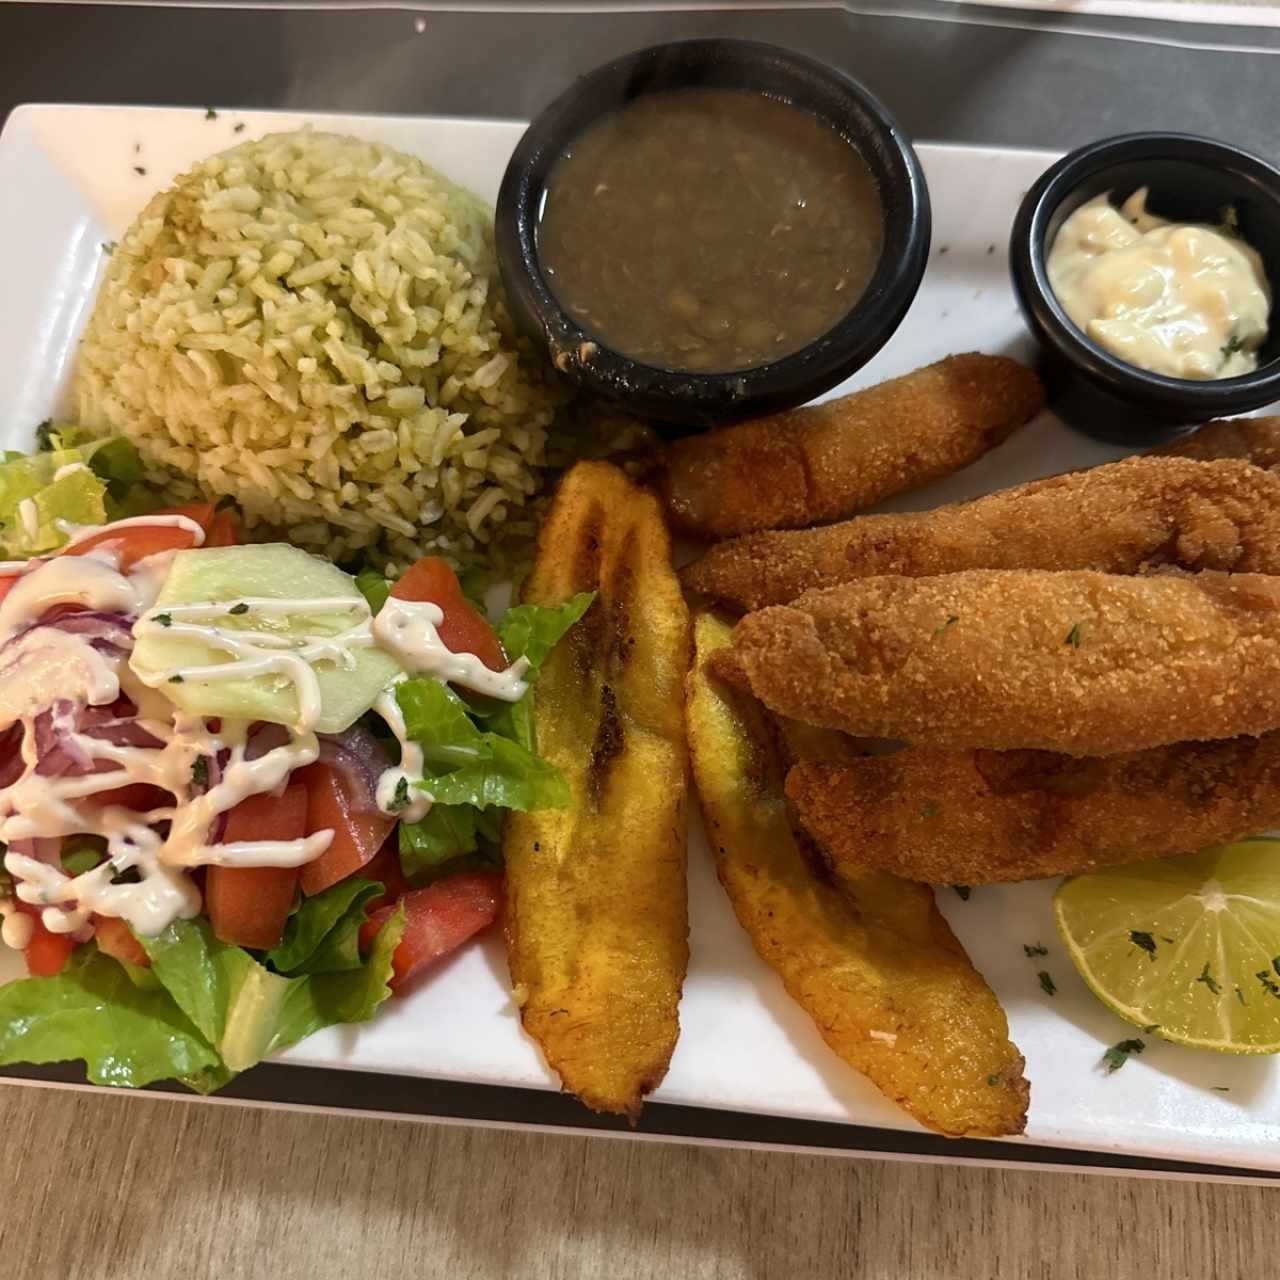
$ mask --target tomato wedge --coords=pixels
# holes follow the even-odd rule
[[[29,974],[35,977],[53,977],[61,972],[76,945],[70,934],[54,933],[44,927],[37,908],[19,903],[19,908],[32,919],[33,930],[30,939],[24,949],[24,956]]]
[[[238,522],[230,511],[223,510],[216,513],[211,521],[206,527],[206,537],[203,547],[207,548],[224,547],[240,545],[243,540]]]
[[[498,636],[490,624],[463,595],[458,578],[447,562],[440,557],[428,556],[414,563],[392,587],[391,595],[401,600],[434,603],[443,610],[444,618],[437,628],[440,639],[449,650],[455,653],[471,653],[492,670],[502,671],[507,664]]]
[[[221,941],[266,950],[279,944],[292,904],[299,875],[299,868],[209,866],[205,887],[205,902],[214,933]],[[242,801],[229,813],[224,839],[227,843],[260,840],[295,840],[307,834],[307,788],[299,781],[288,786],[282,796],[256,795]]]
[[[313,896],[362,868],[372,860],[396,825],[396,817],[358,802],[351,782],[343,772],[323,759],[308,766],[298,775],[308,791],[307,832],[312,833],[328,828],[335,832],[330,845],[322,855],[301,869],[301,886],[305,895]]]
[[[149,957],[126,923],[119,918],[98,916],[95,920],[95,937],[99,950],[120,960],[142,967],[149,967],[151,963]]]
[[[126,571],[143,558],[165,551],[186,549],[195,545],[196,539],[190,530],[180,526],[136,525],[116,529],[109,526],[99,533],[65,550],[62,554],[83,555],[93,550],[109,549],[117,555],[121,570]],[[200,526],[205,534],[202,546],[230,546],[239,543],[239,530],[234,518],[228,511],[219,512],[213,502],[207,502],[161,509],[151,513],[158,516],[175,515],[184,516]]]
[[[405,931],[393,955],[393,976],[388,985],[397,992],[413,977],[431,963],[453,951],[469,938],[491,925],[500,913],[502,901],[502,875],[497,872],[464,872],[435,882],[427,887],[406,892],[395,905],[383,907],[372,914],[361,929],[361,946],[369,947],[384,923],[402,903],[405,910]]]

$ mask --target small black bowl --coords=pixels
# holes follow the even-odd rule
[[[497,202],[496,243],[499,267],[515,319],[522,329],[547,345],[557,369],[638,416],[664,423],[670,435],[787,409],[816,397],[863,366],[893,334],[916,294],[928,258],[931,222],[926,180],[908,139],[882,104],[857,82],[812,59],[766,44],[726,39],[706,39],[656,46],[617,59],[582,77],[540,114],[525,132],[506,169]],[[878,183],[885,216],[884,245],[880,262],[861,300],[831,330],[800,351],[768,364],[734,372],[698,374],[653,367],[621,356],[571,319],[556,300],[538,264],[537,229],[548,177],[567,145],[594,121],[640,95],[696,86],[753,90],[809,110],[834,127],[867,160]]]
[[[1063,221],[1084,202],[1108,191],[1117,205],[1142,186],[1149,186],[1148,208],[1168,220],[1218,224],[1228,206],[1235,210],[1240,236],[1260,254],[1271,287],[1280,289],[1280,171],[1265,161],[1232,145],[1190,135],[1146,133],[1101,140],[1072,152],[1049,168],[1024,197],[1014,222],[1010,242],[1010,267],[1019,304],[1042,349],[1042,371],[1054,412],[1077,429],[1103,440],[1136,446],[1159,443],[1213,417],[1248,412],[1280,398],[1280,318],[1275,314],[1255,372],[1227,379],[1197,381],[1158,375],[1127,364],[1092,341],[1069,319],[1049,284],[1046,255]]]

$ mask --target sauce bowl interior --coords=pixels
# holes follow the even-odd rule
[[[523,330],[547,344],[554,363],[565,374],[641,416],[665,422],[674,434],[789,408],[819,395],[866,363],[896,329],[915,295],[927,261],[930,233],[929,201],[923,173],[907,138],[883,106],[860,85],[821,63],[773,46],[717,38],[661,46],[625,56],[583,77],[539,115],[519,142],[506,171],[497,203],[496,242],[499,266],[516,321]],[[884,215],[883,250],[862,298],[830,330],[799,351],[774,362],[725,373],[688,373],[654,367],[619,355],[571,320],[552,293],[538,260],[538,225],[549,176],[566,147],[593,122],[642,95],[690,87],[739,89],[763,93],[817,114],[865,158],[876,180]]]
[[[1170,424],[1191,424],[1218,415],[1251,411],[1280,397],[1280,319],[1274,294],[1280,287],[1280,172],[1264,161],[1227,144],[1187,135],[1129,135],[1083,147],[1052,166],[1027,194],[1015,220],[1010,243],[1010,265],[1019,302],[1044,351],[1051,397],[1072,378],[1083,379],[1113,400],[1117,423],[1128,412],[1136,443],[1144,438],[1144,417]],[[1273,297],[1271,320],[1256,370],[1233,378],[1197,380],[1168,377],[1130,365],[1093,342],[1070,320],[1049,283],[1047,253],[1064,221],[1085,202],[1106,193],[1117,206],[1142,186],[1148,187],[1147,209],[1170,221],[1222,225],[1231,209],[1239,236],[1259,253]],[[1088,422],[1075,424],[1107,439],[1128,438],[1105,423],[1094,431]],[[1090,400],[1090,415],[1107,412],[1102,401]]]

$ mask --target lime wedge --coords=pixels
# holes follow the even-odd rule
[[[1259,837],[1185,856],[1070,878],[1057,889],[1054,904],[1056,925],[1081,976],[1098,998],[1124,1019],[1173,1042],[1221,1052],[1258,1054],[1280,1052],[1280,841]]]

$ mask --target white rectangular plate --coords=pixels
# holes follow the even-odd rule
[[[376,139],[412,152],[492,201],[520,123],[453,119],[223,112],[214,121],[193,110],[28,105],[11,116],[0,139],[0,447],[29,448],[35,423],[57,410],[103,259],[103,243],[117,238],[151,195],[206,154],[259,134],[306,124]],[[945,887],[938,894],[948,919],[1006,1008],[1033,1086],[1026,1143],[1280,1170],[1280,1089],[1272,1061],[1191,1052],[1157,1041],[1113,1077],[1099,1066],[1103,1049],[1133,1033],[1088,994],[1056,939],[1050,911],[1052,883],[976,889],[967,902]],[[752,951],[717,884],[700,828],[693,835],[690,860],[691,962],[681,1010],[682,1035],[658,1101],[908,1130],[914,1124],[826,1049],[814,1028]],[[934,206],[934,249],[924,285],[905,323],[880,355],[840,391],[883,380],[953,352],[977,349],[1030,357],[1031,349],[1008,283],[1005,262],[1007,231],[1020,196],[1052,158],[1049,153],[921,145]],[[283,1055],[292,1064],[551,1089],[556,1083],[517,1024],[500,942],[493,938],[456,956],[407,998],[391,1000],[371,1024],[324,1031]],[[1043,416],[967,471],[891,504],[906,509],[925,507],[1117,455]],[[1059,994],[1046,997],[1036,978],[1042,966],[1052,975]],[[1050,949],[1044,960],[1027,960],[1022,944],[1041,942]],[[11,953],[0,979],[21,972]]]

